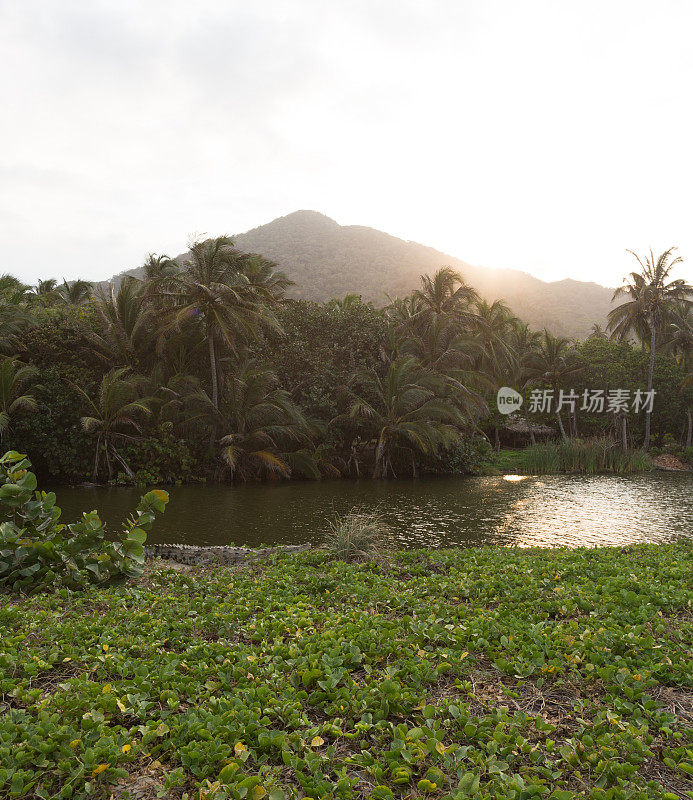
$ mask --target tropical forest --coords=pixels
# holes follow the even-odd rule
[[[321,304],[285,298],[291,281],[267,258],[238,251],[228,236],[194,242],[184,260],[150,255],[141,278],[127,277],[98,291],[87,281],[46,279],[31,287],[8,275],[0,277],[0,320],[3,355],[0,367],[0,429],[4,448],[30,453],[39,476],[65,483],[150,484],[206,481],[237,482],[350,477],[392,478],[424,474],[493,472],[503,443],[541,448],[536,436],[556,443],[559,463],[548,461],[546,469],[574,469],[572,452],[596,443],[612,454],[579,462],[578,468],[639,470],[651,467],[649,454],[669,451],[689,461],[693,456],[693,320],[689,284],[668,277],[677,259],[674,250],[637,259],[636,267],[619,290],[605,330],[598,324],[582,342],[531,329],[501,301],[485,302],[459,273],[444,265],[432,275],[422,275],[419,288],[378,308],[353,293]],[[558,409],[559,392],[637,390],[655,391],[652,408],[636,413],[622,405],[593,411],[578,399]],[[503,386],[515,387],[524,397],[524,411],[534,390],[549,390],[555,403],[524,416],[517,435],[496,406],[496,393]]]

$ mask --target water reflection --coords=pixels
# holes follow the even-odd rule
[[[434,547],[487,544],[530,546],[582,546],[668,540],[680,535],[693,536],[693,480],[690,475],[660,474],[634,477],[592,476],[507,476],[472,478],[435,478],[410,481],[370,482],[332,481],[238,487],[212,486],[173,487],[169,508],[150,536],[150,541],[222,544],[298,543],[322,540],[328,518],[356,506],[365,510],[378,508],[392,526],[399,547]],[[135,505],[140,493],[134,489],[58,489],[59,502],[69,522],[80,510],[98,508],[110,526],[116,526]]]

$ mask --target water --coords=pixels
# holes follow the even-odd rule
[[[148,541],[211,545],[234,543],[238,545],[320,543],[331,516],[357,507],[364,510],[378,509],[392,526],[398,547],[441,547],[489,544],[525,546],[591,546],[666,541],[682,535],[693,537],[693,478],[690,474],[656,473],[642,476],[444,477],[379,482],[349,480],[240,486],[201,485],[173,487],[167,511],[156,523]],[[135,507],[141,491],[127,488],[62,488],[57,491],[64,521],[72,521],[84,510],[98,509],[109,526],[118,528],[121,520]]]

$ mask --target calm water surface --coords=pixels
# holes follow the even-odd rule
[[[187,486],[170,488],[171,501],[164,516],[157,521],[148,541],[196,544],[256,544],[320,542],[331,517],[356,507],[363,510],[378,509],[392,526],[399,547],[436,547],[489,544],[525,546],[587,546],[666,541],[682,535],[693,537],[693,477],[689,474],[656,473],[648,476],[622,477],[609,476],[477,477],[430,478],[381,482],[353,481],[296,482],[276,485],[226,486]],[[97,508],[110,527],[117,527],[136,504],[141,492],[130,488],[60,488],[57,493],[64,521],[72,521],[84,510]]]

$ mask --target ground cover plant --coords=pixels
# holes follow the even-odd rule
[[[521,550],[497,548],[401,552],[375,562],[347,564],[320,550],[237,568],[189,571],[153,569],[131,584],[21,596],[0,594],[0,797],[83,798],[401,798],[684,798],[693,796],[693,543],[587,550]]]

